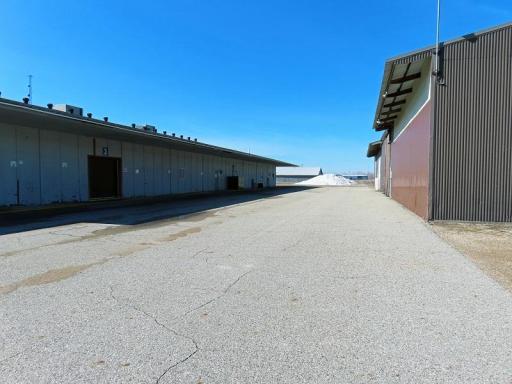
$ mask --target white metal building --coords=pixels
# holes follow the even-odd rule
[[[275,187],[276,181],[276,166],[290,164],[267,158],[202,143],[190,138],[177,137],[173,134],[159,133],[151,126],[129,126],[111,123],[105,118],[101,120],[82,116],[82,109],[66,105],[42,107],[0,98],[0,205],[37,205],[64,202],[80,202],[105,198],[125,198],[214,191],[227,189]]]
[[[324,173],[320,167],[307,167],[285,166],[279,166],[276,168],[277,182],[279,184],[290,184],[308,180],[319,175],[321,175]]]

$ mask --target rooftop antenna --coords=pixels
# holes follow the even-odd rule
[[[440,78],[440,29],[441,7],[441,0],[437,0],[437,5],[436,26],[436,44],[435,53],[436,57],[434,73],[433,73],[436,77],[439,82]]]
[[[27,95],[29,100],[29,104],[32,104],[32,75],[28,75],[28,95]]]

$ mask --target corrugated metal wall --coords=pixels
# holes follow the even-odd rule
[[[47,130],[0,124],[0,205],[35,205],[62,202],[85,201],[89,200],[88,155],[116,157],[121,159],[122,197],[152,196],[196,192],[204,192],[226,189],[226,177],[233,175],[243,177],[244,187],[249,188],[259,182],[271,187],[275,185],[275,166],[224,157],[194,153],[165,147],[144,145],[107,139],[99,137],[95,138]]]
[[[473,42],[469,39],[448,44],[444,49],[442,71],[446,85],[435,85],[436,98],[434,121],[433,154],[432,219],[446,220],[493,221],[512,221],[512,28],[508,27],[478,36]]]

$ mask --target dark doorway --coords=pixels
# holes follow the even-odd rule
[[[121,172],[121,159],[119,158],[93,156],[89,156],[88,162],[89,182],[89,196],[91,199],[100,198],[107,198],[120,197],[121,195],[120,184]]]
[[[230,190],[237,190],[239,187],[239,181],[238,176],[228,176],[226,177],[227,189]]]

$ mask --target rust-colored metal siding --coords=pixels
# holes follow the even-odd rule
[[[432,219],[444,220],[493,221],[512,222],[512,27],[508,26],[497,30],[446,45],[443,50],[442,73],[445,84],[434,86],[435,108],[434,115],[432,179]]]
[[[430,157],[431,107],[430,100],[423,107],[415,118],[410,122],[408,126],[392,144],[391,148],[392,170],[392,198],[400,203],[424,219],[428,218],[429,162]]]

